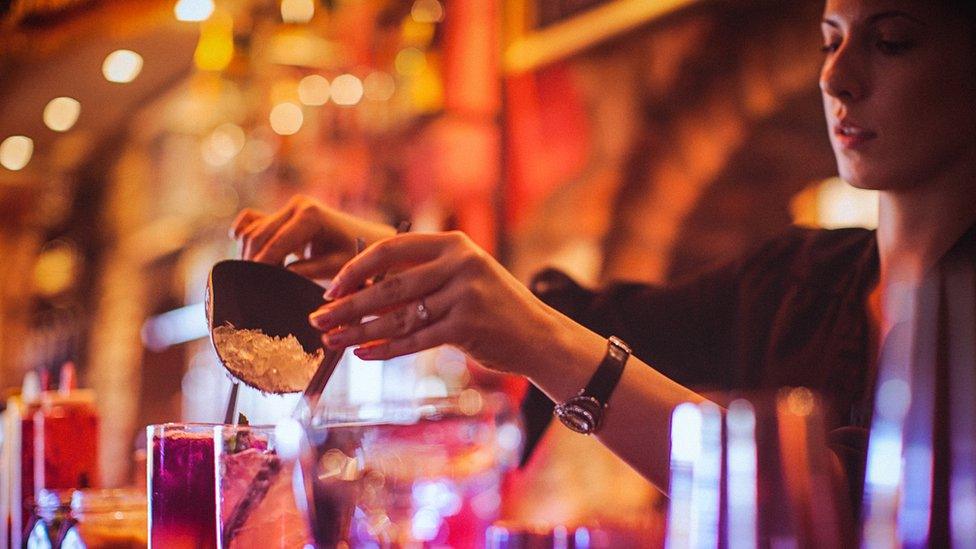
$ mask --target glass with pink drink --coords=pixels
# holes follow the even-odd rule
[[[149,547],[161,549],[214,549],[217,545],[217,530],[214,464],[214,424],[191,424],[170,423],[147,426],[147,434],[149,450],[147,464]]]
[[[216,488],[218,519],[218,546],[222,549],[256,548],[267,549],[302,549],[312,542],[303,516],[297,509],[293,488],[294,460],[281,450],[274,426],[221,425],[213,428],[216,456]]]
[[[352,547],[485,547],[485,530],[500,517],[502,475],[518,457],[522,438],[521,427],[505,397],[467,390],[458,395],[407,402],[386,402],[347,406],[326,403],[305,426],[306,445],[301,457],[305,499],[308,503],[309,520],[318,548],[335,547],[345,543]]]

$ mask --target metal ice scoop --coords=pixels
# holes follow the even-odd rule
[[[303,391],[310,406],[314,406],[343,353],[326,351],[323,347],[320,333],[308,324],[308,315],[324,303],[322,287],[312,281],[284,268],[250,261],[226,260],[214,265],[208,282],[207,311],[212,342],[223,365],[234,378],[261,391],[269,393],[291,393]]]

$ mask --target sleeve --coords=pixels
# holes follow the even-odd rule
[[[599,291],[585,289],[559,270],[547,269],[535,276],[530,287],[537,296],[550,306],[605,337],[616,335],[632,346],[634,355],[677,382],[691,386],[728,387],[734,375],[736,327],[735,314],[740,264],[729,264],[700,276],[666,287],[630,282],[614,283]],[[526,431],[526,441],[522,464],[526,462],[551,421],[554,404],[543,392],[530,385],[521,405]]]

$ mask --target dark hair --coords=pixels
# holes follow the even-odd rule
[[[976,29],[976,1],[972,0],[943,0],[948,7],[959,12],[965,17],[969,18]]]

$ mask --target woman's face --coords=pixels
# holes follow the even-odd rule
[[[830,137],[841,177],[858,187],[882,190],[895,190],[912,188],[947,171],[958,170],[960,164],[976,164],[976,49],[972,22],[935,0],[827,0],[822,25],[825,56],[820,82]]]

